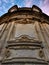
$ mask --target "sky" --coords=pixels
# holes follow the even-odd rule
[[[49,15],[49,0],[0,0],[0,16],[1,16],[6,13],[7,13],[10,8],[15,5],[18,5],[18,7],[33,7],[31,6],[36,5],[41,8],[41,9],[45,14]]]

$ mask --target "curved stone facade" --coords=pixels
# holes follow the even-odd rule
[[[48,65],[49,61],[49,16],[47,16],[47,15],[43,13],[41,9],[34,5],[33,6],[32,8],[28,8],[24,7],[22,8],[18,8],[18,6],[16,5],[14,6],[13,7],[9,9],[7,13],[0,17],[0,65]]]

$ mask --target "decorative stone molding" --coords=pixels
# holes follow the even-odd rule
[[[21,42],[25,42],[36,43],[43,43],[41,41],[36,38],[28,36],[29,35],[22,35],[18,37],[17,37],[14,39],[13,40],[11,39],[8,41],[6,42],[14,42],[15,40],[16,43]]]
[[[25,14],[25,15],[31,15],[34,16],[35,18],[38,19],[42,21],[42,23],[45,23],[45,22],[49,24],[48,20],[49,21],[49,16],[46,15],[46,14],[43,13],[40,8],[34,5],[32,6],[32,8],[18,8],[18,6],[16,5],[10,8],[8,11],[9,12],[0,17],[0,25],[4,23],[8,23],[10,19],[11,20],[11,17],[13,19],[13,17],[16,17],[17,18],[18,15],[20,15],[21,18],[21,15],[24,15]],[[36,10],[38,10],[36,11]],[[26,11],[24,12],[24,11]],[[38,11],[38,12],[37,11]]]

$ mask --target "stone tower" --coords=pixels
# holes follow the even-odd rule
[[[30,8],[24,7],[20,8],[19,9],[17,5],[16,5],[12,7],[8,10],[8,12],[1,16],[0,19],[0,65],[49,65],[49,16],[48,16],[42,12],[42,10],[38,7],[34,5]]]

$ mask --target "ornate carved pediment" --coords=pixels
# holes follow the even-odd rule
[[[38,40],[34,38],[29,37],[31,36],[25,35],[21,35],[20,37],[16,38],[17,41],[17,39],[21,42],[37,42]]]
[[[41,43],[41,41],[36,38],[28,36],[29,35],[22,35],[18,37],[17,37],[14,39],[13,40],[11,39],[8,41],[17,42],[23,42],[34,43],[34,42],[37,43]]]

